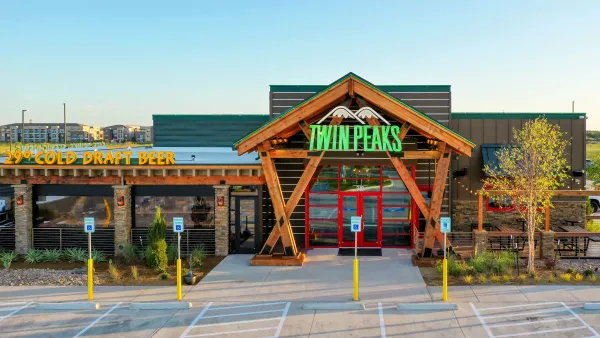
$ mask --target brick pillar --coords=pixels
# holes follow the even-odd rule
[[[488,234],[486,230],[480,231],[477,230],[473,231],[473,238],[474,244],[473,242],[474,255],[485,252],[486,250],[488,239]]]
[[[230,213],[229,206],[230,202],[229,195],[229,185],[215,185],[215,207],[215,242],[216,246],[215,253],[216,256],[227,256],[229,249],[229,233]],[[219,206],[219,201],[221,201],[223,205]]]
[[[15,200],[14,206],[15,208],[14,212],[15,220],[15,251],[19,254],[25,254],[28,249],[33,248],[32,238],[33,234],[32,230],[33,226],[32,193],[32,185],[28,184],[20,184],[18,185],[13,185]],[[20,206],[18,203],[19,198],[22,198],[23,202]]]
[[[115,233],[115,255],[119,255],[123,253],[124,246],[131,243],[132,212],[131,186],[125,185],[113,185],[114,193],[114,211]],[[123,205],[118,205],[120,200]]]
[[[553,259],[555,255],[554,254],[555,245],[554,241],[555,237],[555,232],[553,231],[542,231],[541,256],[541,258],[548,258]]]

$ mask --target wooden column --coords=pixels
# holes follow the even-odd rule
[[[548,205],[545,209],[545,231],[550,231],[550,208]]]
[[[483,231],[483,194],[480,192],[478,195],[478,231]]]
[[[449,166],[451,161],[451,151],[445,152],[445,144],[440,144],[439,149],[444,151],[440,159],[438,160],[434,182],[429,215],[426,222],[425,231],[424,244],[422,252],[423,257],[431,257],[433,253],[433,248],[436,237],[436,233],[439,232],[439,220],[445,189]]]

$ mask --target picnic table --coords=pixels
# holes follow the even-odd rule
[[[564,222],[569,223],[570,223],[570,226],[577,227],[576,224],[581,224],[582,222],[578,220],[564,220]],[[585,230],[584,228],[583,230]]]
[[[578,256],[580,250],[579,241],[579,236],[575,236],[562,242],[562,248],[564,249],[558,248],[559,256],[561,251],[570,251],[574,250]],[[559,227],[566,232],[579,233],[588,233],[589,231],[583,227],[572,225],[563,225]],[[583,250],[584,256],[586,255],[588,250],[590,241],[595,242],[600,242],[600,237],[589,237],[585,236],[583,239]],[[572,221],[566,221],[572,223]]]
[[[484,222],[483,225],[483,229],[487,231],[492,231],[494,227],[489,223]],[[478,228],[478,222],[472,222],[471,225],[471,231],[477,230]]]
[[[493,237],[488,240],[491,246],[492,250],[511,250],[516,249],[523,250],[526,242],[526,237],[522,239],[522,235],[504,235],[506,236]],[[495,225],[496,231],[509,233],[521,232],[520,230],[515,228],[508,225]],[[517,246],[515,249],[515,242]]]

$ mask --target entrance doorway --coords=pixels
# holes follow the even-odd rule
[[[230,252],[236,254],[252,254],[258,252],[260,243],[257,238],[257,234],[260,234],[259,223],[259,213],[258,196],[231,196],[230,205]]]
[[[340,194],[341,214],[339,218],[339,239],[340,247],[355,247],[355,235],[351,230],[351,216],[362,216],[363,229],[356,235],[357,247],[381,247],[381,194],[377,193],[360,193],[348,193]]]

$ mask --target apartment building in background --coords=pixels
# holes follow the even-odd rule
[[[0,142],[14,142],[37,143],[58,143],[65,142],[65,134],[67,142],[86,142],[99,141],[104,139],[103,130],[100,126],[92,126],[76,123],[67,123],[67,128],[66,133],[64,123],[35,123],[29,122],[24,124],[18,123],[14,123],[0,126]]]
[[[133,142],[142,143],[152,143],[152,126],[123,125],[112,125],[110,126],[104,127],[104,138],[106,142],[115,143]]]

